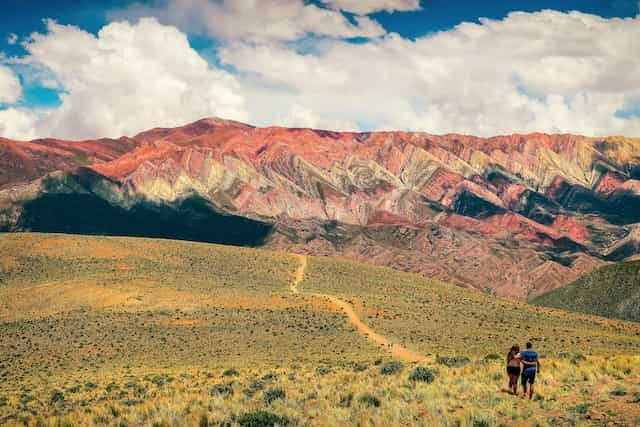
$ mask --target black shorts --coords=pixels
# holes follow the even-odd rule
[[[519,376],[520,374],[520,367],[518,366],[507,366],[507,371],[508,375]]]
[[[523,386],[524,386],[528,383],[530,384],[534,384],[535,380],[536,373],[536,369],[525,369],[522,373],[521,381]]]

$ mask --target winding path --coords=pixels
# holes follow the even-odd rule
[[[382,347],[394,357],[407,362],[424,362],[430,359],[420,354],[414,352],[400,345],[394,343],[390,350],[388,345],[390,341],[382,335],[375,332],[370,327],[363,323],[353,308],[352,305],[345,301],[332,295],[316,293],[312,293],[311,296],[325,299],[331,302],[334,306],[342,311],[346,314],[349,321],[356,329],[361,334],[365,336],[368,340],[377,345]],[[290,286],[291,292],[295,294],[301,294],[299,287],[304,278],[304,274],[306,270],[308,261],[306,255],[296,255],[299,260],[299,265],[294,274],[294,279]]]

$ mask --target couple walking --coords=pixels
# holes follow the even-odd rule
[[[533,398],[534,386],[536,374],[540,369],[540,365],[538,353],[532,349],[532,342],[526,342],[526,350],[521,352],[519,345],[516,344],[511,347],[507,357],[507,372],[509,376],[509,390],[512,394],[517,395],[518,379],[520,376],[523,389],[522,399],[526,397],[528,388],[529,394],[529,399]]]

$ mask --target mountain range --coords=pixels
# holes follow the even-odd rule
[[[632,258],[640,252],[640,139],[617,137],[596,138],[574,135],[520,134],[487,138],[454,134],[440,135],[401,131],[360,133],[277,127],[261,128],[211,117],[178,128],[156,128],[131,137],[82,141],[50,139],[19,141],[0,138],[0,231],[46,231],[173,238],[286,250],[291,252],[353,259],[418,273],[491,293],[523,300],[563,286],[607,263]]]

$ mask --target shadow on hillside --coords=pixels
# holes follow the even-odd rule
[[[156,203],[147,201],[139,203],[128,209],[113,205],[93,194],[74,194],[46,193],[25,204],[17,225],[19,230],[39,232],[54,232],[75,234],[143,237],[176,239],[241,246],[262,246],[274,227],[270,224],[219,212],[213,205],[203,198],[193,196],[173,203]]]

